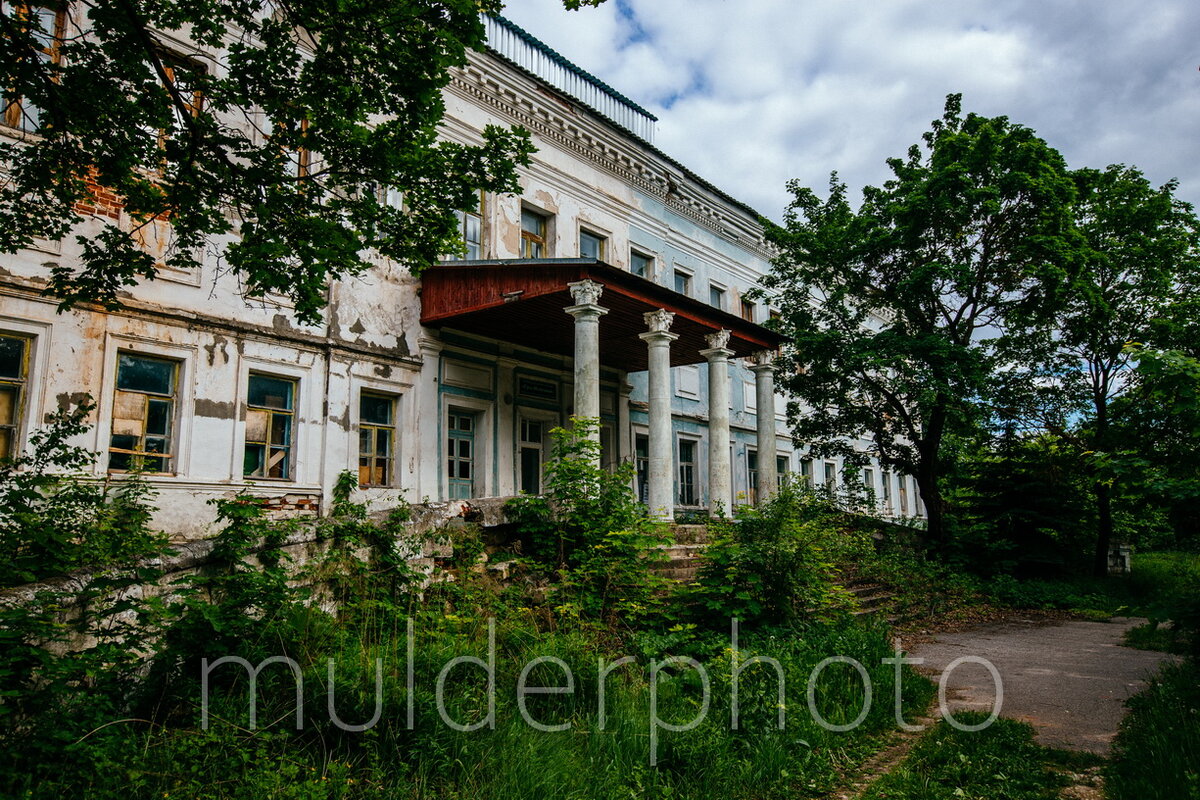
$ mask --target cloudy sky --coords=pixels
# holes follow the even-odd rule
[[[887,176],[885,158],[903,153],[941,112],[947,93],[962,92],[965,111],[1008,117],[1033,129],[1062,152],[1072,167],[1125,163],[1139,165],[1156,184],[1178,177],[1180,197],[1200,206],[1200,2],[1193,0],[610,0],[599,8],[567,13],[559,0],[509,0],[506,16],[659,117],[656,145],[701,175],[776,221],[788,201],[784,183],[792,177],[824,193],[830,170],[837,170],[856,196],[862,184],[880,184]]]

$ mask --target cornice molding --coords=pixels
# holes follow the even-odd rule
[[[761,227],[741,211],[714,202],[701,187],[697,187],[675,168],[627,137],[611,130],[585,111],[563,105],[563,100],[534,84],[532,90],[512,83],[515,71],[504,62],[488,61],[477,53],[465,69],[453,72],[449,88],[467,101],[477,103],[609,172],[651,196],[676,213],[768,262],[775,255],[764,241]]]

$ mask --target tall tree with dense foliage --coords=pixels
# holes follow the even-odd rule
[[[465,64],[466,51],[485,43],[480,14],[501,10],[501,0],[288,0],[198,0],[91,0],[67,4],[4,3],[0,11],[0,70],[5,124],[19,132],[0,141],[0,252],[14,252],[40,239],[57,240],[77,234],[82,212],[99,224],[80,237],[81,263],[56,267],[47,289],[66,306],[85,301],[115,305],[123,287],[154,278],[159,265],[142,242],[169,224],[165,266],[191,269],[204,249],[232,233],[216,255],[243,280],[249,297],[277,292],[290,297],[301,320],[317,320],[329,280],[363,271],[372,250],[416,271],[456,246],[452,209],[468,207],[477,190],[515,191],[517,169],[533,149],[527,132],[489,127],[476,147],[437,139],[450,68]],[[604,0],[563,0],[569,8]]]
[[[887,161],[894,176],[880,188],[866,187],[860,208],[852,208],[844,186],[834,176],[827,201],[797,182],[788,185],[794,196],[782,227],[771,226],[768,237],[781,251],[764,283],[783,312],[778,324],[792,342],[784,351],[779,372],[782,385],[795,396],[788,412],[797,441],[811,442],[814,453],[855,458],[853,440],[866,439],[884,467],[915,475],[935,542],[945,536],[941,485],[946,435],[968,429],[980,414],[980,403],[1026,329],[1047,323],[1049,302],[1065,282],[1076,245],[1070,217],[1075,188],[1062,157],[1030,130],[1006,119],[961,114],[961,96],[949,96],[944,115],[904,157]]]
[[[1083,256],[1057,312],[1054,341],[1057,352],[1050,383],[1066,401],[1052,405],[1066,415],[1047,420],[1047,426],[1077,448],[1090,470],[1097,522],[1094,569],[1100,576],[1107,573],[1108,553],[1114,536],[1113,497],[1129,479],[1120,453],[1129,449],[1129,428],[1113,417],[1113,401],[1129,389],[1133,362],[1144,352],[1129,345],[1171,337],[1173,309],[1188,297],[1190,280],[1200,266],[1200,226],[1190,206],[1174,197],[1175,182],[1155,188],[1138,169],[1114,164],[1104,170],[1084,169],[1075,173],[1079,195],[1075,208],[1076,225],[1084,240]],[[1160,362],[1153,357],[1147,361],[1147,369]],[[1128,412],[1138,410],[1125,403]],[[1154,402],[1152,393],[1143,399]]]

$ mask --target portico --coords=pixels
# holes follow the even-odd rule
[[[573,376],[571,415],[594,418],[601,415],[601,366],[624,373],[648,371],[647,505],[653,515],[668,519],[675,511],[675,462],[671,400],[671,367],[708,363],[708,481],[710,510],[728,513],[733,503],[730,455],[730,360],[775,350],[781,337],[764,327],[594,259],[527,259],[504,261],[461,261],[440,263],[423,274],[421,324],[431,328],[446,328],[572,358]],[[774,415],[764,412],[760,428],[770,427],[770,442],[764,446],[760,432],[760,485],[774,485]],[[755,369],[759,409],[774,408],[769,361],[761,357]]]

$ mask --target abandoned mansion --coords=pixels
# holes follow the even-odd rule
[[[480,194],[477,205],[458,213],[464,250],[414,276],[382,259],[373,271],[330,285],[325,318],[319,326],[299,323],[284,298],[244,299],[238,280],[209,259],[190,272],[161,268],[157,279],[132,288],[117,311],[83,308],[62,312],[41,292],[48,269],[78,256],[70,240],[0,257],[0,458],[20,451],[49,412],[89,394],[98,405],[82,443],[97,452],[96,477],[116,476],[139,464],[158,493],[157,527],[189,539],[209,534],[215,516],[208,500],[248,489],[288,513],[317,514],[326,511],[337,476],[349,469],[358,476],[361,498],[382,509],[397,500],[459,502],[540,492],[553,429],[575,416],[598,418],[602,464],[636,463],[637,492],[653,514],[663,517],[758,502],[792,472],[817,485],[842,485],[841,460],[815,460],[788,434],[784,398],[775,390],[772,357],[782,342],[770,326],[771,304],[747,295],[771,265],[758,214],[654,147],[654,116],[504,19],[487,19],[489,48],[471,54],[445,90],[444,138],[475,144],[488,124],[530,130],[537,150],[521,173],[519,195]],[[881,470],[877,462],[856,471],[885,515],[918,516],[922,512],[912,478]]]

